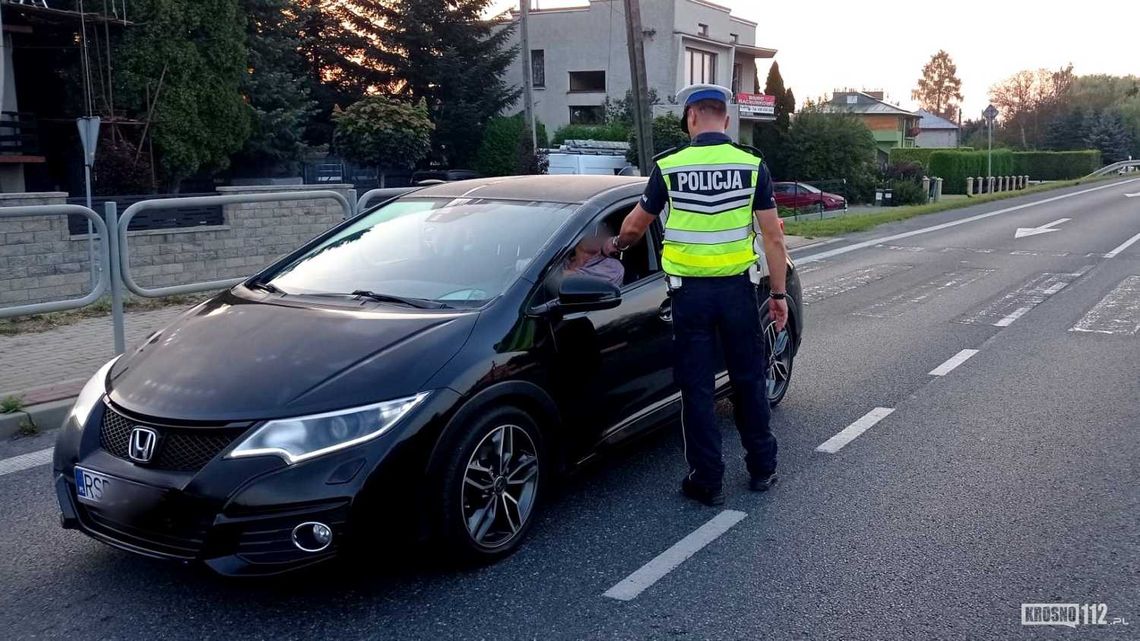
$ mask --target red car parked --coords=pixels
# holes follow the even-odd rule
[[[845,198],[841,196],[823,191],[806,183],[786,182],[776,182],[772,185],[777,206],[791,209],[812,211],[845,209],[847,205]]]

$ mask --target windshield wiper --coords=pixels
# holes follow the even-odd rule
[[[351,293],[351,296],[357,296],[379,302],[390,302],[399,303],[422,309],[444,309],[450,307],[443,303],[422,299],[379,293],[368,290],[356,290]]]
[[[246,285],[250,289],[262,290],[271,293],[285,294],[282,290],[276,286],[268,282],[255,281]]]

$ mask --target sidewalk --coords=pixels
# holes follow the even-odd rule
[[[0,336],[0,398],[14,394],[23,397],[24,403],[29,406],[76,395],[83,385],[96,370],[113,356],[113,336],[111,315],[84,319],[46,332],[28,332],[10,336]],[[126,313],[125,342],[129,350],[190,307],[190,305],[174,305],[167,308]]]

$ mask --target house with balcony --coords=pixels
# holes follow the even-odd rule
[[[655,91],[661,104],[654,106],[655,115],[669,110],[679,114],[681,107],[674,104],[676,93],[691,83],[713,83],[731,88],[738,98],[730,107],[731,133],[744,142],[751,142],[753,123],[773,120],[774,99],[761,95],[756,83],[758,65],[775,56],[777,50],[756,45],[757,24],[732,14],[729,9],[705,0],[655,0],[641,5],[648,87]],[[606,99],[621,100],[631,86],[624,7],[622,0],[590,0],[580,6],[532,10],[529,14],[528,30],[536,116],[551,132],[566,124],[596,124],[604,121]],[[523,56],[518,57],[506,80],[521,85],[523,81]],[[521,99],[509,112],[521,111]],[[506,19],[518,21],[517,11]],[[519,32],[516,28],[514,44],[518,44]]]
[[[917,113],[887,102],[883,91],[865,91],[846,90],[833,92],[832,100],[824,106],[827,110],[850,113],[861,119],[871,131],[875,139],[880,163],[886,163],[889,157],[889,150],[898,147],[915,147],[917,138],[920,132],[919,126],[922,116]]]

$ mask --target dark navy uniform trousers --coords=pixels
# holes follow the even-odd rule
[[[719,335],[724,358],[733,388],[734,415],[744,449],[747,468],[752,477],[765,476],[776,469],[777,445],[769,425],[770,411],[766,393],[767,349],[762,333],[756,289],[746,273],[730,277],[684,277],[680,287],[671,291],[674,341],[674,376],[682,394],[682,414],[685,455],[690,469],[689,478],[694,484],[711,489],[720,489],[724,473],[720,433],[715,420],[715,379],[717,372],[716,336]]]

